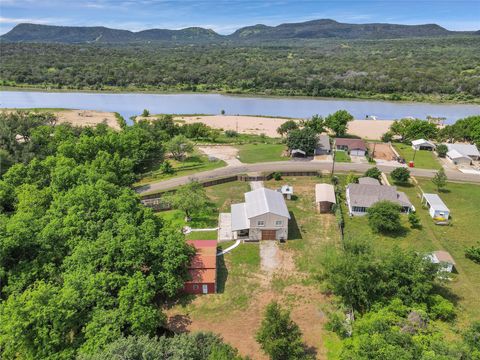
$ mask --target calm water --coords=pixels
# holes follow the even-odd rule
[[[295,117],[303,118],[318,114],[324,116],[343,108],[348,111],[358,119],[364,119],[366,115],[373,115],[380,119],[397,119],[410,116],[425,119],[427,115],[447,118],[447,123],[452,123],[463,117],[480,113],[480,105],[433,104],[423,103],[406,103],[360,100],[330,99],[277,98],[231,96],[215,94],[141,94],[137,93],[121,94],[87,93],[65,93],[2,91],[0,95],[0,107],[15,108],[33,108],[38,107],[84,109],[104,111],[117,111],[126,119],[139,114],[146,108],[153,114],[166,113],[189,114],[193,113],[210,114],[219,114],[223,108],[227,114],[260,115]]]

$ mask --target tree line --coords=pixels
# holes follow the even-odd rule
[[[375,98],[389,100],[424,100],[478,102],[480,97],[478,83],[480,56],[477,51],[480,39],[473,37],[379,40],[325,40],[312,42],[237,46],[221,44],[183,46],[137,45],[116,46],[8,43],[0,44],[2,54],[1,85],[14,86],[25,85],[42,88],[90,90],[106,90],[215,91],[272,95]]]

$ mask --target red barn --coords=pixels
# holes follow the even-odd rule
[[[184,289],[185,292],[191,294],[207,294],[216,292],[216,264],[217,240],[190,240],[186,242],[196,248],[196,253],[192,260],[188,270],[191,280],[185,282]]]

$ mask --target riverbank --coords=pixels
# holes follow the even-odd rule
[[[402,103],[454,104],[480,105],[480,98],[465,99],[456,97],[449,94],[420,94],[416,93],[402,94],[389,94],[377,93],[373,94],[369,93],[356,92],[350,96],[339,96],[338,94],[334,96],[310,96],[282,91],[273,91],[268,93],[237,89],[229,89],[202,91],[193,91],[188,88],[178,88],[172,87],[161,89],[155,88],[133,87],[122,88],[116,87],[105,87],[101,89],[89,89],[63,88],[59,89],[54,85],[37,85],[26,84],[28,85],[6,86],[0,86],[0,91],[50,92],[53,93],[88,93],[111,94],[159,94],[163,95],[176,94],[212,94],[245,97],[272,98],[288,98],[318,100],[369,100]]]

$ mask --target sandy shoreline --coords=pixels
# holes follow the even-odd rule
[[[57,123],[59,124],[68,123],[74,126],[85,127],[94,127],[99,124],[105,123],[111,128],[115,130],[119,130],[121,129],[114,112],[106,112],[91,110],[53,110],[51,111],[47,109],[41,109],[38,111],[45,112],[50,112],[54,114],[57,118]],[[2,111],[10,112],[15,110],[9,109],[0,109]]]
[[[226,130],[234,130],[240,133],[257,134],[264,134],[270,137],[280,137],[276,130],[279,126],[289,119],[277,118],[249,116],[215,115],[211,116],[183,116],[175,117],[176,120],[187,123],[201,122],[211,127]],[[349,125],[348,132],[349,134],[372,140],[379,140],[382,135],[388,130],[393,121],[389,120],[354,120]]]

